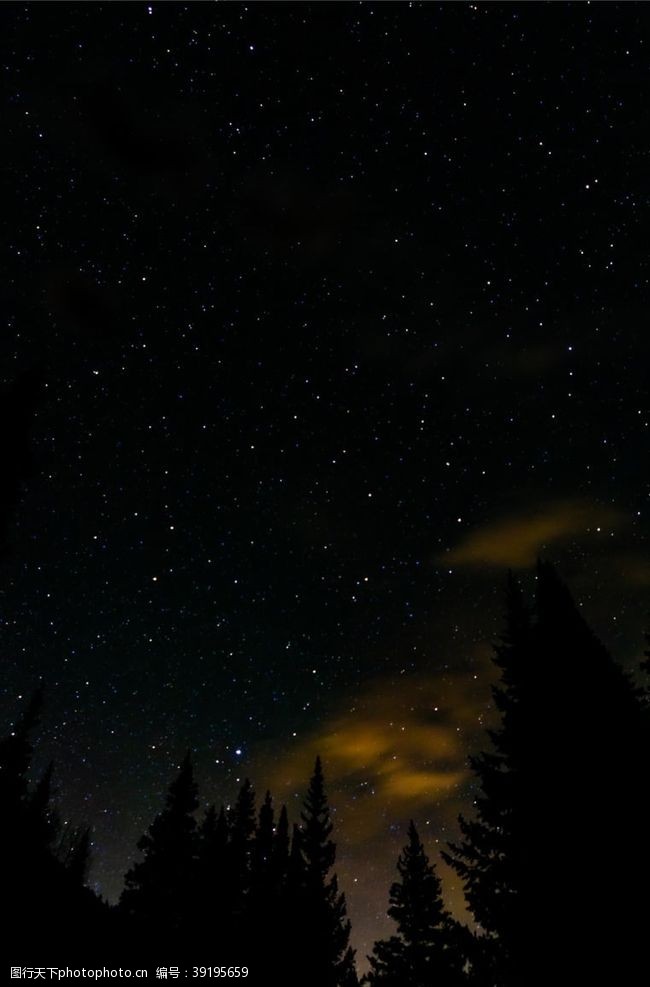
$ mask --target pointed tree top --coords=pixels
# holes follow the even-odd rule
[[[270,791],[267,790],[264,800],[260,808],[259,815],[259,828],[272,832],[274,814],[272,798]]]
[[[207,837],[213,835],[216,829],[217,822],[216,809],[213,802],[206,810],[201,826],[201,833]]]
[[[199,807],[198,790],[194,777],[190,751],[188,750],[183,759],[178,774],[169,787],[166,801],[169,809],[178,809],[182,812],[193,812]]]

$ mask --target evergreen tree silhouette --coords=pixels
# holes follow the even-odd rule
[[[30,899],[36,896],[36,887],[41,886],[41,908],[46,909],[54,892],[55,876],[55,862],[52,850],[58,827],[56,816],[51,804],[53,764],[49,765],[33,790],[30,790],[28,776],[33,755],[31,734],[38,723],[43,703],[42,689],[38,687],[34,692],[24,711],[20,714],[9,735],[0,740],[0,845],[4,851],[3,883],[14,898],[14,913],[30,906]]]
[[[287,954],[288,963],[287,982],[293,984],[295,980],[298,984],[303,961],[302,952],[302,924],[305,920],[304,908],[306,867],[302,852],[302,835],[299,825],[295,822],[292,827],[292,834],[286,864],[286,878],[280,900],[286,924],[292,938],[290,949]]]
[[[252,875],[256,892],[261,894],[270,893],[272,878],[272,861],[274,837],[274,813],[271,793],[267,790],[264,801],[260,809],[257,826],[255,833],[253,857],[252,862]]]
[[[301,874],[293,874],[293,880],[299,879],[298,897],[301,913],[298,925],[304,956],[309,965],[302,970],[309,970],[308,981],[316,987],[340,987],[355,980],[354,953],[349,947],[350,924],[346,917],[345,896],[339,892],[336,874],[331,872],[335,862],[336,848],[330,837],[333,829],[325,789],[321,759],[317,756],[314,771],[301,815],[302,827],[294,832],[294,843],[302,858]],[[295,852],[292,846],[292,864],[296,867]]]
[[[92,831],[90,827],[69,827],[61,841],[57,853],[68,875],[71,884],[80,886],[84,885],[90,866],[90,852]]]
[[[4,928],[8,940],[15,944],[32,910],[39,918],[46,918],[51,907],[51,863],[49,859],[49,834],[45,825],[41,826],[41,809],[44,803],[49,803],[49,780],[52,772],[47,771],[35,793],[30,793],[28,775],[33,754],[31,734],[39,720],[43,699],[41,688],[35,691],[8,734],[0,740],[0,850],[2,854],[2,884],[7,918]],[[43,877],[47,878],[47,889],[42,889]]]
[[[526,832],[525,813],[528,783],[526,771],[533,769],[530,759],[531,747],[540,736],[535,737],[537,722],[533,722],[535,667],[534,650],[530,613],[524,604],[520,588],[513,575],[508,573],[506,629],[495,649],[494,660],[501,673],[501,683],[493,689],[494,704],[501,715],[501,728],[488,732],[494,748],[470,758],[470,764],[481,785],[481,792],[475,800],[476,813],[473,819],[459,818],[462,842],[451,846],[451,855],[443,853],[443,857],[453,866],[463,880],[467,903],[485,938],[475,944],[472,957],[475,981],[491,984],[497,969],[505,984],[517,983],[521,975],[520,968],[522,886],[527,874],[528,853],[534,850],[534,832]]]
[[[288,877],[290,843],[289,832],[289,823],[286,805],[282,805],[277,826],[274,833],[273,839],[271,863],[272,869],[272,878],[278,899],[282,898],[286,888]]]
[[[400,879],[391,885],[388,914],[397,923],[397,935],[377,942],[369,959],[371,968],[366,981],[373,987],[452,987],[463,983],[463,958],[458,947],[456,924],[446,910],[442,898],[440,881],[424,850],[412,819],[408,831],[408,842],[398,859],[397,866]]]
[[[572,966],[584,980],[632,982],[646,954],[644,908],[625,908],[625,903],[637,900],[639,884],[646,886],[649,878],[647,840],[650,823],[646,793],[640,780],[644,778],[646,733],[640,692],[591,630],[553,566],[541,561],[537,568],[536,594],[537,630],[540,654],[562,672],[561,685],[552,700],[553,723],[545,739],[545,784],[554,786],[554,799],[561,801],[564,825],[568,825],[571,840],[567,874],[554,901],[555,922],[560,950],[570,941],[574,953],[570,964],[564,961],[564,968],[571,973]],[[556,826],[557,814],[545,801],[540,819],[547,838],[542,851],[539,884],[567,853],[567,834]]]
[[[462,839],[445,856],[463,879],[467,902],[480,929],[471,958],[473,982],[490,987],[517,987],[537,976],[543,982],[559,971],[587,982],[601,973],[618,977],[640,942],[629,916],[602,908],[602,902],[632,900],[631,870],[608,867],[602,856],[606,847],[624,847],[632,837],[640,866],[645,858],[640,821],[648,822],[639,800],[640,705],[638,692],[585,622],[553,565],[538,563],[533,621],[514,579],[509,576],[506,631],[494,654],[502,679],[493,694],[501,725],[490,733],[492,748],[469,760],[480,785],[473,820],[460,819]],[[607,798],[594,801],[606,778]]]
[[[12,812],[20,815],[26,804],[28,793],[28,780],[27,776],[33,753],[30,735],[39,720],[43,704],[43,694],[42,687],[38,687],[33,693],[24,711],[20,715],[9,734],[0,740],[0,795],[3,806],[10,808]]]
[[[253,840],[256,829],[255,802],[255,793],[250,781],[247,777],[240,789],[235,803],[232,809],[230,822],[232,851],[233,859],[237,860],[239,872],[244,876],[240,878],[241,887],[246,887],[249,883],[253,850]]]
[[[197,943],[202,945],[214,936],[221,940],[229,934],[229,924],[231,920],[231,904],[224,886],[227,873],[227,862],[229,831],[225,810],[222,805],[218,816],[215,805],[210,805],[199,828],[197,854],[198,855],[194,899],[194,921]]]
[[[0,741],[0,851],[2,855],[2,884],[6,918],[3,924],[3,933],[18,955],[21,948],[26,959],[36,951],[44,961],[51,948],[73,948],[73,937],[77,940],[76,955],[89,954],[100,937],[102,925],[108,909],[83,882],[85,874],[68,867],[58,853],[57,838],[59,830],[58,815],[52,801],[52,763],[48,766],[34,788],[30,789],[28,777],[33,752],[30,736],[38,721],[42,705],[42,691],[37,689],[9,735]],[[34,940],[33,929],[39,929],[38,942]],[[88,860],[89,842],[85,851]]]
[[[288,862],[288,885],[292,897],[297,900],[304,893],[306,867],[302,852],[302,836],[300,828],[298,824],[294,823],[292,827],[292,834]]]
[[[129,919],[134,936],[133,949],[148,949],[154,940],[159,941],[161,936],[174,935],[184,945],[188,934],[188,921],[192,913],[198,843],[197,827],[194,814],[198,806],[197,787],[194,781],[191,759],[188,751],[183,761],[178,775],[170,786],[163,811],[156,817],[146,833],[137,844],[145,856],[131,867],[125,878],[125,887],[120,900],[121,911]]]
[[[223,805],[218,815],[214,803],[206,812],[199,830],[199,846],[198,853],[201,873],[206,874],[208,881],[218,881],[223,877],[229,836],[227,819]]]
[[[250,780],[246,778],[239,792],[231,814],[229,856],[231,874],[233,906],[237,911],[243,908],[250,891],[252,864],[254,849],[254,837],[256,829],[255,802],[255,793]]]
[[[276,844],[276,834],[274,824],[274,812],[271,794],[267,791],[259,813],[253,848],[250,898],[248,910],[249,931],[252,939],[269,959],[273,963],[281,962],[281,955],[286,946],[283,924],[283,918],[279,910],[280,898],[282,890],[276,866],[278,862],[277,855],[279,848]]]
[[[28,836],[33,845],[37,845],[43,848],[52,849],[60,831],[60,821],[57,810],[53,807],[53,781],[54,763],[50,762],[26,802],[26,820]]]

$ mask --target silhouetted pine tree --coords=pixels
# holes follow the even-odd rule
[[[112,932],[112,914],[107,904],[99,899],[85,884],[91,865],[92,832],[90,827],[78,826],[68,826],[59,842],[56,852],[58,873],[56,907],[59,913],[59,923],[63,926],[67,939],[83,940],[79,947],[87,956],[94,958]],[[54,940],[60,945],[61,935]]]
[[[194,900],[194,922],[196,934],[196,941],[201,947],[215,935],[229,935],[231,920],[231,909],[226,888],[228,843],[229,838],[228,823],[223,805],[218,815],[213,804],[206,812],[198,832],[197,865]]]
[[[257,826],[255,833],[252,863],[252,881],[256,893],[268,894],[270,889],[272,870],[272,859],[274,835],[274,813],[271,794],[267,789],[264,801],[260,809]]]
[[[274,813],[271,795],[268,790],[260,810],[254,840],[252,858],[250,897],[248,911],[248,917],[251,940],[257,943],[258,947],[273,963],[280,962],[282,953],[289,946],[285,941],[283,922],[279,909],[281,888],[275,866],[276,838],[274,823]]]
[[[528,787],[527,771],[532,771],[531,747],[542,738],[535,732],[540,725],[532,715],[535,704],[534,685],[537,667],[530,616],[514,576],[508,575],[506,629],[495,649],[494,661],[501,671],[501,682],[493,691],[494,702],[501,715],[501,728],[489,732],[494,749],[470,758],[470,765],[480,782],[481,790],[475,801],[476,810],[474,819],[459,819],[463,841],[451,847],[451,855],[442,854],[462,878],[468,905],[485,938],[477,944],[472,957],[475,980],[491,985],[494,981],[494,970],[498,969],[503,984],[520,983],[519,959],[522,946],[520,922],[522,907],[522,887],[528,878],[528,853],[534,849],[534,833],[527,829],[524,817]]]
[[[268,834],[269,814],[263,805],[258,828],[258,838],[261,830],[263,834],[256,854],[258,862],[256,867],[259,877],[256,881],[255,904],[255,925],[260,942],[267,951],[270,963],[280,965],[286,970],[286,957],[297,949],[292,939],[293,928],[289,887],[289,825],[286,806],[282,805],[277,825],[272,829],[271,836],[270,857],[268,857]]]
[[[553,899],[556,935],[560,950],[570,942],[572,958],[562,963],[565,971],[578,974],[583,982],[633,982],[646,955],[647,908],[626,908],[624,904],[637,900],[638,889],[649,884],[647,837],[650,828],[647,793],[641,779],[647,777],[645,728],[640,692],[586,623],[567,588],[551,564],[540,562],[537,569],[536,600],[538,647],[543,661],[553,669],[553,690],[543,701],[546,726],[544,741],[544,773],[539,775],[553,798],[544,800],[541,815],[542,865],[536,874],[539,885],[555,867],[562,882]],[[529,910],[536,915],[537,904]]]
[[[502,723],[490,734],[494,748],[470,759],[480,785],[474,820],[460,820],[462,839],[446,857],[463,879],[468,904],[481,930],[472,959],[474,982],[491,987],[518,987],[532,977],[575,976],[587,981],[601,971],[611,977],[623,968],[635,946],[629,917],[603,907],[603,902],[632,900],[631,869],[604,865],[603,848],[633,846],[640,863],[645,854],[638,820],[644,816],[639,803],[640,706],[637,691],[587,626],[553,566],[539,562],[536,582],[535,619],[532,623],[514,579],[509,578],[507,628],[494,656],[502,677],[493,695]],[[604,784],[608,794],[594,801]],[[592,942],[600,944],[596,960]]]
[[[284,890],[281,900],[287,924],[291,930],[291,934],[296,945],[294,952],[289,954],[290,962],[295,959],[296,969],[300,969],[301,957],[299,953],[301,946],[301,924],[304,919],[303,904],[305,893],[305,877],[306,869],[301,847],[302,845],[301,832],[298,824],[294,823],[292,827],[292,835],[288,853],[286,879]]]
[[[271,859],[272,867],[273,882],[276,889],[276,896],[281,899],[286,888],[289,862],[289,851],[290,847],[288,815],[286,805],[282,805],[277,826],[274,833]]]
[[[43,699],[40,687],[34,693],[8,736],[0,740],[0,844],[4,852],[3,883],[6,889],[12,888],[12,894],[22,901],[24,895],[36,896],[35,888],[41,885],[41,900],[43,904],[55,893],[55,859],[52,851],[58,828],[58,821],[51,802],[53,764],[49,765],[33,789],[29,788],[28,775],[33,753],[30,735],[39,720]],[[28,901],[22,903],[28,908]]]
[[[229,856],[233,886],[234,904],[239,907],[248,896],[250,888],[254,842],[254,838],[256,827],[255,804],[255,794],[250,780],[246,778],[239,792],[231,813],[230,828],[231,834],[229,850]]]
[[[157,941],[166,935],[179,935],[185,945],[195,888],[195,872],[198,849],[198,836],[194,814],[198,806],[197,787],[194,781],[189,751],[183,760],[178,776],[170,786],[163,811],[158,815],[137,845],[144,855],[126,874],[125,887],[120,900],[120,909],[130,919],[135,938],[133,944],[136,949],[141,945],[147,950],[154,936]]]
[[[90,865],[90,852],[92,831],[90,827],[68,827],[57,849],[57,855],[62,863],[71,883],[82,886],[86,879]]]
[[[0,739],[0,841],[3,911],[7,917],[5,928],[7,941],[15,942],[33,911],[38,918],[46,918],[51,909],[52,864],[45,824],[41,827],[41,808],[45,798],[51,772],[47,772],[34,793],[30,793],[28,777],[33,751],[30,734],[38,722],[42,706],[42,691],[37,689],[7,736]]]
[[[336,874],[330,874],[335,862],[336,847],[331,839],[332,825],[325,790],[321,760],[317,757],[314,771],[301,815],[302,825],[300,830],[294,830],[294,842],[302,855],[302,874],[295,874],[291,877],[302,881],[298,896],[301,911],[298,926],[304,961],[309,965],[303,968],[303,978],[315,987],[336,987],[355,982],[354,953],[349,947],[350,924],[346,917],[345,896],[339,892]],[[292,846],[292,871],[297,864]]]
[[[42,688],[38,687],[33,693],[27,706],[14,725],[10,734],[0,739],[0,798],[2,806],[10,809],[13,814],[20,815],[26,805],[28,793],[28,780],[27,776],[33,753],[30,734],[38,722],[43,704]]]
[[[409,841],[398,858],[397,867],[400,879],[391,886],[388,914],[397,923],[397,934],[375,944],[373,954],[369,958],[370,970],[366,980],[374,987],[455,987],[463,982],[463,958],[459,949],[456,924],[446,910],[442,898],[440,881],[425,852],[412,819],[408,831]]]
[[[206,882],[218,882],[223,878],[229,835],[225,810],[222,806],[218,815],[214,803],[206,812],[202,823],[199,829],[199,840],[198,855],[201,873],[206,876]]]
[[[32,844],[50,850],[54,848],[55,842],[60,831],[60,821],[57,812],[52,803],[53,792],[52,787],[54,764],[50,762],[26,802],[26,817],[27,835]]]
[[[24,959],[30,951],[34,960],[47,960],[46,954],[55,946],[68,949],[76,947],[76,956],[92,949],[101,932],[101,923],[106,915],[106,907],[83,883],[84,875],[68,869],[58,855],[56,841],[59,827],[57,814],[52,803],[52,767],[51,763],[31,791],[28,776],[32,755],[30,733],[37,724],[42,704],[42,693],[37,689],[9,735],[0,741],[0,865],[5,919],[2,930],[7,942],[11,942],[17,958],[22,947]],[[34,940],[33,929],[38,929],[38,941]]]
[[[292,832],[291,843],[288,862],[288,884],[293,894],[297,896],[302,893],[304,888],[306,867],[302,852],[302,836],[300,828],[298,824],[294,823],[292,827]]]

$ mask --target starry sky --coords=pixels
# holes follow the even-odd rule
[[[556,562],[597,633],[629,669],[641,656],[648,601],[648,106],[649,7],[643,4],[135,3],[3,4],[0,10],[4,84],[3,330],[0,340],[5,446],[15,437],[22,457],[20,497],[11,509],[0,567],[0,711],[4,731],[40,678],[47,688],[35,770],[54,757],[64,819],[94,824],[93,886],[116,901],[124,873],[187,747],[192,750],[203,801],[231,801],[245,775],[297,815],[316,752],[324,759],[338,842],[338,868],[361,957],[390,926],[383,914],[409,818],[414,817],[433,859],[476,794],[467,762],[493,718],[491,646],[501,629],[505,572],[512,566],[530,592],[537,553]],[[461,915],[462,891],[443,868],[447,900]]]

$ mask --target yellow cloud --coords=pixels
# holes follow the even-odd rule
[[[271,788],[280,803],[289,792],[304,791],[317,753],[323,758],[330,801],[346,819],[346,837],[349,843],[361,843],[376,835],[383,825],[384,810],[401,819],[417,809],[457,799],[459,788],[469,776],[464,730],[477,730],[479,711],[473,694],[474,682],[472,676],[459,674],[453,677],[415,676],[374,682],[342,712],[337,713],[306,738],[292,751],[277,759],[271,769]]]
[[[388,918],[379,917],[388,904],[388,890],[396,875],[395,862],[405,842],[408,819],[415,819],[431,859],[440,867],[448,906],[459,918],[464,912],[462,885],[442,861],[438,852],[449,839],[458,838],[457,814],[467,811],[470,771],[467,755],[485,745],[489,695],[486,676],[487,648],[472,649],[471,670],[451,673],[448,668],[374,680],[318,724],[290,750],[281,753],[276,749],[259,771],[268,780],[277,805],[287,802],[291,819],[297,819],[316,754],[321,754],[337,846],[337,870],[341,887],[345,889],[361,962],[377,934],[390,934],[394,930]]]
[[[406,800],[416,800],[438,798],[456,790],[465,777],[465,771],[447,772],[435,772],[404,770],[400,770],[391,775],[384,783],[383,788],[386,795]]]
[[[610,508],[602,507],[586,501],[574,500],[548,504],[533,512],[513,518],[506,518],[492,522],[481,528],[469,533],[465,540],[448,552],[438,556],[438,561],[456,565],[488,565],[517,568],[527,567],[533,563],[537,555],[551,543],[572,535],[583,535],[598,528],[610,527],[616,523],[620,523],[622,515]]]

